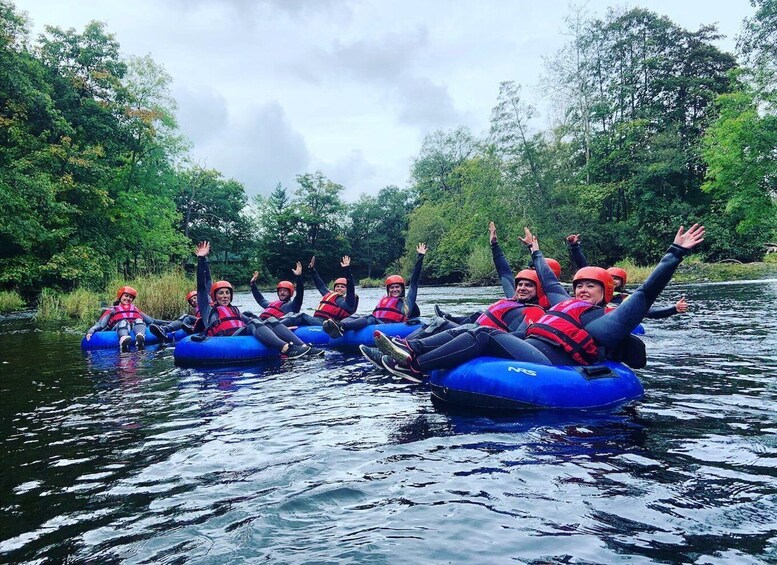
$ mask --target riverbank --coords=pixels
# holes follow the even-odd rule
[[[68,293],[60,293],[47,288],[43,290],[37,304],[25,304],[16,292],[0,292],[0,314],[37,306],[39,319],[45,320],[58,319],[77,319],[85,322],[93,319],[99,314],[101,305],[105,306],[110,302],[112,291],[93,292],[78,290]],[[690,258],[682,263],[673,277],[673,283],[698,283],[777,278],[777,257],[771,261],[747,263],[704,263]],[[128,282],[136,286],[143,296],[144,310],[157,318],[175,317],[187,307],[183,298],[193,283],[179,273],[156,276]],[[619,265],[629,273],[629,285],[639,284],[645,280],[654,267],[643,267],[624,263]],[[375,288],[383,286],[383,279],[363,279],[359,281],[360,288]],[[456,284],[434,286],[467,287],[484,286],[481,284],[454,283]],[[569,276],[563,276],[562,280],[569,281]],[[119,284],[115,281],[111,288]]]

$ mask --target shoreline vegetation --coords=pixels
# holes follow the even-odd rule
[[[82,289],[62,293],[52,289],[43,289],[36,304],[27,304],[18,293],[13,291],[0,291],[0,314],[6,314],[37,306],[34,316],[38,322],[44,322],[68,320],[86,325],[94,322],[102,310],[113,303],[113,290],[125,284],[133,285],[139,292],[138,306],[149,315],[162,319],[175,319],[186,311],[185,294],[194,287],[194,282],[179,271],[156,276],[152,275],[137,278],[130,281],[112,280],[105,290],[99,292]],[[748,263],[706,263],[690,258],[677,271],[672,282],[676,284],[724,282],[738,280],[757,280],[777,277],[777,255],[767,257],[768,261]],[[637,266],[628,262],[622,262],[617,264],[629,273],[629,286],[636,286],[643,282],[653,268]],[[378,288],[383,286],[384,278],[366,278],[358,281],[361,288]],[[483,286],[499,284],[492,276],[489,281],[448,284],[436,284],[440,286]],[[569,280],[566,271],[562,277],[562,282]],[[243,291],[249,287],[245,286],[237,289]]]

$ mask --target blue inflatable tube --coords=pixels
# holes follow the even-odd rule
[[[643,335],[645,334],[645,330],[642,324],[638,324],[631,332],[631,334],[636,335]]]
[[[279,357],[279,353],[261,344],[254,336],[222,336],[210,337],[202,341],[193,341],[189,338],[184,339],[177,344],[174,352],[175,364],[188,367],[225,365],[249,363]],[[361,345],[374,345],[374,329],[380,329],[385,335],[404,337],[416,329],[418,325],[399,323],[371,325],[357,331],[346,332],[341,338],[331,339],[320,326],[301,326],[292,331],[303,341],[317,347],[355,348]]]
[[[491,357],[480,357],[467,362],[453,369],[436,371],[431,374],[430,381],[433,396],[441,401],[462,407],[491,410],[513,410],[547,408],[601,410],[614,408],[641,399],[645,391],[636,374],[623,364],[609,361],[599,365],[589,366],[546,366]]]
[[[240,364],[280,357],[279,351],[267,347],[261,343],[253,335],[219,336],[209,337],[203,341],[193,341],[189,335],[175,345],[174,358],[176,365],[187,367],[227,365]]]
[[[85,350],[119,348],[119,338],[115,330],[95,332],[87,342],[85,335],[82,339],[81,344],[81,348]],[[145,335],[145,345],[149,346],[159,344],[160,340],[146,328]],[[179,330],[173,334],[167,334],[176,341],[182,339],[188,335],[183,330]],[[130,349],[135,349],[135,333],[131,330],[129,334],[132,338]]]
[[[329,337],[320,326],[300,326],[292,331],[303,341],[312,345],[319,347],[346,348],[356,348],[360,345],[374,345],[374,339],[373,334],[376,329],[391,337],[405,337],[418,328],[419,324],[395,323],[388,324],[377,324],[369,325],[360,330],[346,332],[342,337],[334,339]]]

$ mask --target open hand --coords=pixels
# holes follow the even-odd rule
[[[207,241],[203,241],[198,243],[195,253],[197,257],[208,257],[210,250],[210,243]]]
[[[259,275],[259,272],[254,270],[253,275],[250,281],[250,284],[254,284],[258,279]]]
[[[302,273],[302,265],[300,261],[297,261],[296,266],[296,267],[292,269],[293,274],[296,276],[300,276]]]
[[[525,245],[529,247],[532,252],[539,250],[539,247],[537,237],[532,234],[528,227],[525,227],[525,234],[523,238],[519,236],[519,240]]]
[[[310,269],[314,269],[315,263],[315,255],[313,255],[310,260],[309,263],[308,268]]]
[[[492,220],[488,225],[489,233],[489,239],[491,244],[493,244],[497,242],[497,236],[495,224]]]
[[[686,231],[684,231],[684,227],[680,226],[674,239],[673,243],[686,249],[692,249],[704,240],[705,230],[704,226],[698,224],[694,224]]]
[[[350,266],[351,261],[350,257],[346,255],[347,256],[343,256],[341,262],[340,261],[340,266],[344,268]]]
[[[427,247],[425,243],[419,243],[417,246],[417,253],[421,255],[425,255],[427,251]]]

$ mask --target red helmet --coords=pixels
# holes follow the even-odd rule
[[[188,303],[192,298],[196,298],[197,294],[197,290],[193,290],[186,294],[186,302]]]
[[[276,293],[281,289],[285,289],[289,291],[289,297],[293,296],[295,291],[295,287],[293,283],[289,281],[283,280],[279,281],[276,287]]]
[[[544,296],[544,293],[538,276],[535,270],[531,269],[525,269],[518,272],[515,276],[516,288],[518,280],[527,280],[534,283],[536,287],[537,297]]]
[[[347,287],[347,282],[346,278],[342,277],[335,280],[334,285],[346,285]]]
[[[622,281],[622,285],[625,286],[627,279],[627,273],[624,269],[616,267],[611,267],[606,270],[613,277],[619,277]]]
[[[550,268],[554,273],[557,279],[560,279],[561,273],[561,267],[560,263],[556,260],[551,258],[546,258],[546,262]]]
[[[604,269],[600,267],[587,266],[580,269],[576,272],[573,278],[573,289],[577,281],[590,280],[598,283],[602,285],[604,290],[604,304],[608,303],[612,298],[614,290],[614,282],[611,275]]]
[[[216,291],[223,288],[226,288],[230,290],[230,296],[234,296],[234,291],[233,287],[228,281],[222,280],[216,282],[212,284],[210,291],[211,298],[215,301],[216,297]]]
[[[119,300],[124,293],[131,295],[133,299],[137,298],[137,290],[132,287],[128,286],[123,286],[118,289],[116,297]]]
[[[387,294],[388,292],[388,287],[394,284],[398,284],[402,285],[404,294],[404,289],[406,285],[403,277],[399,275],[391,275],[385,279],[385,283]]]

